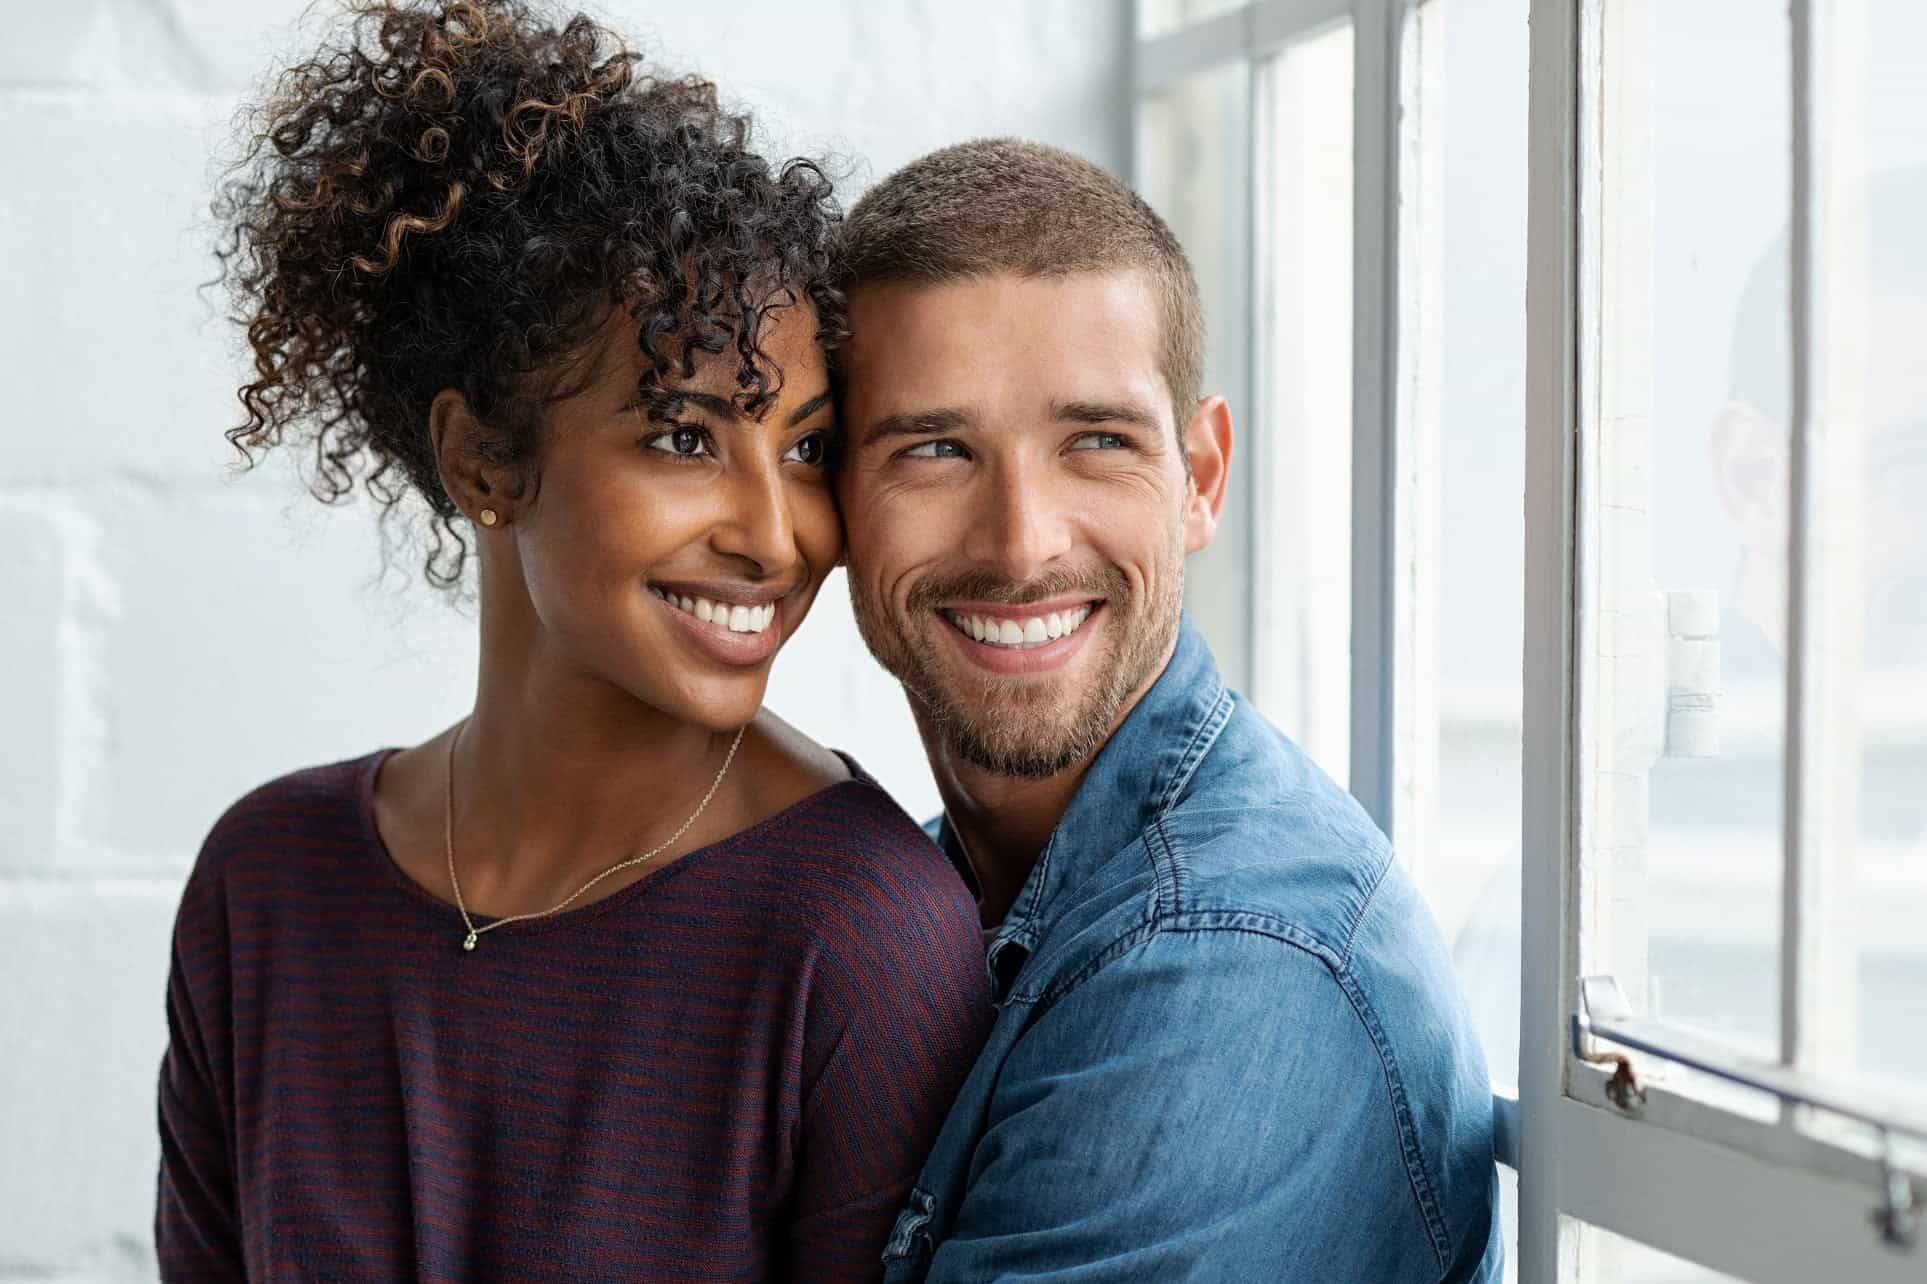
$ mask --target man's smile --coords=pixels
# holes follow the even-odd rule
[[[941,608],[937,612],[945,621],[963,656],[977,666],[1000,674],[1038,673],[1060,668],[1083,649],[1089,633],[1085,626],[1093,615],[1103,612],[1104,601],[1085,598],[1068,598],[1016,606],[966,602]]]

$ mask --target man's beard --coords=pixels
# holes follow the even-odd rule
[[[901,682],[923,720],[953,755],[980,769],[1002,776],[1035,779],[1053,776],[1090,758],[1105,742],[1126,700],[1149,681],[1171,647],[1180,617],[1184,566],[1181,552],[1170,559],[1151,598],[1135,594],[1122,571],[1108,564],[1086,574],[1060,570],[1020,584],[981,571],[928,577],[911,588],[903,611],[870,597],[856,574],[849,577],[854,614],[862,637],[877,661]],[[932,649],[949,644],[928,633],[954,627],[935,609],[943,602],[964,600],[1016,607],[1068,596],[1085,596],[1103,601],[1104,609],[1085,625],[1102,624],[1107,630],[1102,652],[1081,661],[1089,679],[1081,691],[1064,691],[1062,677],[993,674],[962,662],[934,663]]]

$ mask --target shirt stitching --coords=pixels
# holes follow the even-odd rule
[[[1379,1057],[1399,1141],[1402,1164],[1441,1271],[1448,1265],[1449,1236],[1424,1156],[1396,1060],[1372,1004],[1346,962],[1328,946],[1292,924],[1255,911],[1196,911],[1188,914],[1161,914],[1123,933],[1074,972],[1043,990],[1027,1023],[1040,1019],[1051,1007],[1109,963],[1164,933],[1232,932],[1266,937],[1319,959],[1348,1000]]]
[[[1160,797],[1157,810],[1160,814],[1171,809],[1228,722],[1233,708],[1233,698],[1219,685],[1212,708],[1197,722],[1192,736]]]

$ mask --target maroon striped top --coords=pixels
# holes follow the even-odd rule
[[[880,1253],[896,1211],[988,1029],[990,1012],[975,904],[950,865],[881,789],[863,778],[837,785],[586,907],[491,932],[464,954],[459,916],[400,872],[377,837],[371,805],[381,754],[289,775],[244,798],[215,825],[182,896],[167,1001],[171,1039],[160,1073],[161,1163],[155,1233],[167,1280],[406,1279],[852,1280],[881,1278]]]

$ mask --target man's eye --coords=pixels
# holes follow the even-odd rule
[[[808,434],[797,441],[783,457],[784,461],[795,461],[811,466],[818,466],[824,463],[828,454],[828,434],[822,430]]]
[[[655,435],[647,439],[645,444],[649,449],[683,458],[697,458],[708,453],[709,441],[708,434],[700,428],[681,426]]]
[[[1124,449],[1128,444],[1122,435],[1108,432],[1093,432],[1080,435],[1073,440],[1070,448],[1074,450],[1105,450]]]
[[[937,459],[942,458],[964,458],[968,456],[960,443],[945,439],[922,442],[901,452],[901,458]]]

